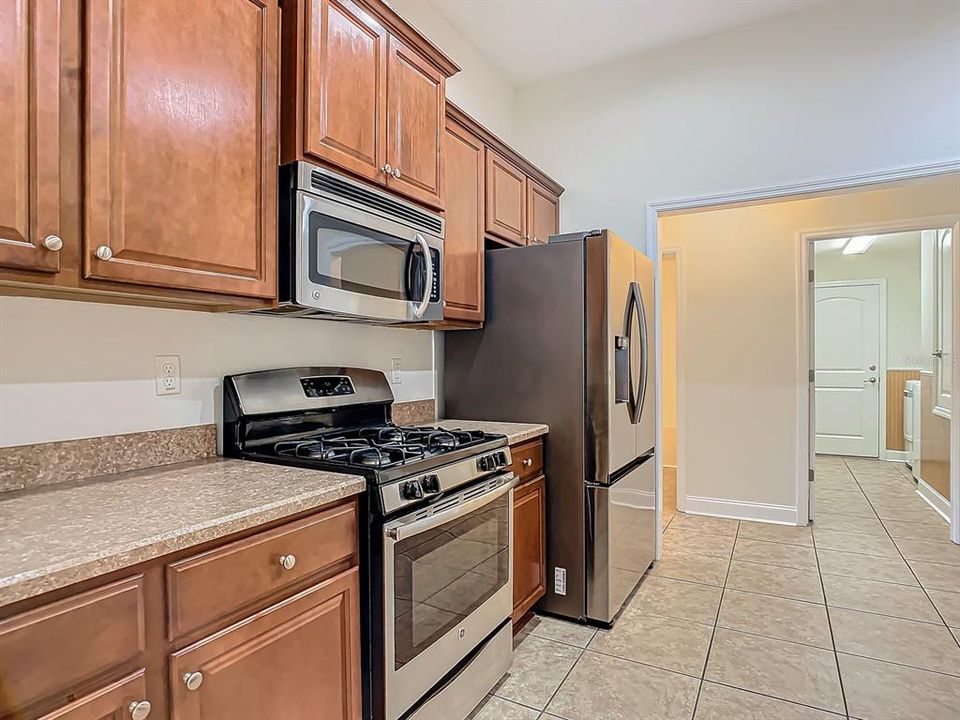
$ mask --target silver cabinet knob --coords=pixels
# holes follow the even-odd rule
[[[380,167],[381,172],[382,172],[388,175],[392,175],[393,173],[393,169],[392,167],[388,162]]]
[[[146,700],[132,702],[129,707],[129,712],[132,720],[146,720],[150,713],[152,708],[151,703]]]
[[[47,236],[43,241],[43,245],[48,251],[57,252],[61,250],[63,246],[63,241],[58,235],[52,234]]]
[[[183,676],[183,680],[185,685],[188,690],[193,691],[199,689],[203,681],[203,677],[202,673],[198,671],[186,673]]]
[[[113,258],[113,253],[110,247],[106,245],[101,245],[96,249],[95,254],[97,258],[104,261],[108,261]]]
[[[296,563],[296,559],[295,555],[291,554],[287,554],[285,555],[281,555],[279,559],[279,563],[283,569],[287,570],[291,570],[295,567]]]
[[[871,377],[867,379],[864,382],[869,384],[873,384],[877,382],[877,378],[875,377]]]
[[[530,458],[526,458],[522,460],[522,464],[524,467],[528,467],[532,466],[532,464],[533,460]]]
[[[394,168],[392,172],[393,177],[399,179],[401,176],[401,172],[399,168]]]

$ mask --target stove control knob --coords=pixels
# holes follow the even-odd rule
[[[500,467],[506,467],[508,464],[508,460],[507,455],[505,451],[499,451],[497,454],[497,462]]]
[[[489,471],[495,468],[495,465],[490,456],[481,456],[477,461],[477,466],[479,470],[484,471]]]
[[[434,474],[430,475],[424,476],[421,481],[422,488],[425,493],[440,493],[440,485],[438,476]]]
[[[401,494],[404,499],[410,500],[421,499],[423,496],[423,489],[418,481],[414,480],[405,482],[400,486]]]

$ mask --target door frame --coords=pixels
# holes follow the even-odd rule
[[[681,349],[683,345],[682,331],[685,305],[684,300],[684,282],[682,252],[680,248],[672,247],[662,249],[657,260],[658,266],[662,273],[662,257],[668,255],[673,256],[676,270],[676,323],[675,334],[677,419],[675,440],[677,461],[676,472],[676,511],[686,512],[686,494],[681,461],[683,436],[680,408],[685,394],[683,379],[683,355]],[[655,324],[662,331],[662,293],[658,292]],[[658,369],[663,370],[663,338],[658,336]],[[657,373],[658,404],[662,407],[663,402],[662,387],[662,374]],[[658,492],[658,523],[662,522],[662,492]],[[662,447],[662,427],[658,425],[658,447]],[[661,482],[663,465],[662,453],[658,463]],[[662,420],[662,413],[658,413],[658,423]],[[662,275],[658,274],[658,282]],[[661,533],[663,528],[658,526]]]
[[[878,460],[888,460],[886,445],[886,426],[887,318],[887,296],[886,279],[882,278],[830,281],[816,282],[815,260],[810,270],[813,270],[811,290],[814,295],[818,287],[830,288],[862,286],[878,286],[879,301],[879,327],[878,380],[879,401],[878,406]],[[813,311],[809,313],[809,323],[808,336],[811,340],[809,354],[810,370],[815,371],[815,329],[816,323],[815,298],[808,295],[807,302]],[[816,417],[815,412],[815,390],[811,387],[809,395],[810,399],[811,453],[811,462],[815,456]],[[827,238],[809,239],[811,246],[807,257],[812,257],[813,243]]]
[[[737,191],[648,202],[645,209],[646,251],[655,264],[655,342],[661,342],[661,267],[659,251],[658,223],[660,215],[728,206],[735,204],[749,204],[814,196],[826,193],[862,190],[891,183],[927,178],[947,174],[960,173],[960,157],[929,164],[897,167],[860,174],[741,190]],[[808,489],[809,475],[809,382],[803,382],[797,390],[797,432],[798,442],[796,482],[797,525],[806,525],[809,520]],[[951,421],[951,452],[950,484],[952,497],[950,539],[960,545],[960,417]],[[802,273],[797,282],[798,304],[805,312],[809,269],[809,263],[804,243],[796,243]],[[801,347],[797,360],[800,380],[808,376],[809,358]],[[662,493],[662,454],[657,452],[657,486],[658,510]],[[657,402],[657,444],[662,447],[662,407]],[[953,252],[954,277],[960,277],[960,252]],[[960,386],[960,363],[954,361],[953,374],[954,387]],[[953,338],[960,338],[960,312],[953,319]],[[658,391],[662,384],[662,370],[658,355],[655,375]],[[657,545],[657,559],[661,558],[662,542],[658,532]],[[805,333],[806,316],[797,326]],[[956,301],[959,293],[954,282],[953,294]]]

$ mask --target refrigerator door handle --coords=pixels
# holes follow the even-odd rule
[[[649,357],[648,328],[642,294],[638,282],[632,282],[632,288],[637,308],[640,333],[640,381],[637,395],[636,412],[633,423],[638,425],[644,407],[647,388],[648,367]]]
[[[632,424],[638,423],[646,389],[645,371],[646,363],[646,326],[640,290],[638,283],[632,281],[628,291],[627,304],[624,316],[624,335],[627,341],[625,350],[621,351],[626,357],[627,364],[628,402],[628,414]],[[643,372],[639,389],[635,376],[633,358],[633,345],[638,341],[633,335],[633,314],[637,313],[637,323],[640,329],[641,361]],[[620,371],[617,375],[620,380]]]

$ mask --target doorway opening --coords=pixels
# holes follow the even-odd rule
[[[884,511],[907,521],[922,520],[930,511],[906,489],[914,489],[923,501],[950,522],[950,410],[952,383],[952,241],[955,227],[924,227],[890,232],[860,230],[840,236],[822,235],[808,239],[810,347],[810,457],[809,516],[813,520],[817,487],[824,511],[860,504],[863,509],[896,505]],[[857,487],[866,495],[852,496],[835,494]]]
[[[662,418],[661,429],[663,441],[662,446],[663,480],[661,512],[662,516],[661,528],[665,531],[678,511],[678,497],[683,497],[683,493],[678,493],[679,476],[678,457],[678,397],[679,393],[678,382],[678,346],[680,295],[679,264],[679,249],[665,249],[661,254],[661,318]]]

